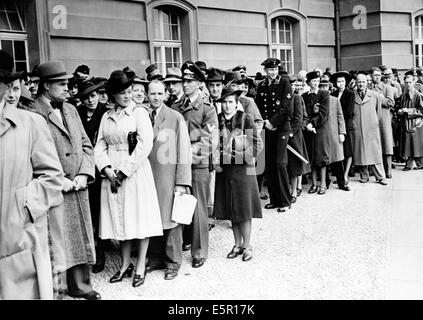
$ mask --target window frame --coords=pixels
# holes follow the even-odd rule
[[[420,67],[423,66],[423,52],[422,54],[423,44],[423,15],[419,15],[414,17],[414,27],[415,25],[414,31],[417,27],[417,32],[414,32],[414,50],[415,55],[414,60],[416,64],[416,67]]]
[[[30,70],[29,69],[29,60],[28,41],[28,37],[26,33],[18,33],[4,32],[0,32],[0,49],[2,49],[1,41],[3,40],[10,41],[23,41],[25,46],[26,64],[26,71]],[[13,52],[12,56],[14,60],[14,66],[16,70],[16,63],[15,54],[14,50],[15,50],[14,46],[12,46],[13,50]],[[18,60],[18,62],[22,62],[22,60]]]
[[[180,67],[182,64],[182,45],[181,22],[181,18],[179,14],[170,13],[175,15],[177,19],[178,35],[178,40],[173,40],[165,39],[165,27],[164,18],[165,10],[157,8],[153,8],[152,10],[157,10],[158,14],[159,21],[158,22],[154,20],[154,13],[152,18],[153,32],[153,39],[152,43],[153,51],[153,62],[157,64],[160,68],[162,75],[166,74],[166,65],[171,62],[173,67]],[[166,48],[172,48],[172,61],[166,61]],[[173,49],[178,47],[179,55],[179,61],[173,61]],[[156,60],[156,48],[160,48],[160,52],[161,60],[159,61]],[[157,24],[159,27],[159,35],[160,39],[156,39],[156,28]],[[170,35],[172,35],[171,28],[170,30]],[[172,22],[170,25],[173,26]]]
[[[270,22],[270,51],[272,57],[277,58],[281,60],[283,65],[288,73],[293,73],[295,64],[294,57],[293,27],[291,22],[283,16],[279,16],[271,19]],[[281,19],[284,23],[284,26],[287,25],[289,26],[290,39],[289,43],[284,42],[280,42],[280,34],[281,30],[279,29],[280,21]],[[285,50],[285,60],[282,60],[281,54],[281,50]],[[286,60],[288,50],[291,55],[291,61]],[[284,36],[284,40],[286,40],[287,29],[283,29]],[[275,42],[273,42],[273,32],[275,32]],[[273,29],[273,22],[275,22],[275,29]],[[276,56],[274,53],[276,50]]]
[[[7,9],[3,1],[0,1],[0,11],[4,12],[9,26],[9,29],[0,29],[1,33],[5,32],[18,33],[26,33],[25,24],[24,18],[20,15],[23,13],[19,10],[18,4],[14,0],[10,2],[15,5],[15,11],[11,11]],[[8,15],[8,11],[17,13],[21,29],[22,30],[18,30],[12,29],[12,26]]]

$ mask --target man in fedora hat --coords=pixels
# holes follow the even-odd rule
[[[34,113],[21,110],[10,104],[6,104],[4,98],[12,82],[19,78],[20,74],[13,73],[14,60],[6,51],[0,50],[0,179],[1,183],[0,200],[0,300],[13,299],[53,299],[52,269],[48,238],[47,211],[52,207],[60,205],[63,201],[62,191],[63,183],[63,172],[55,149],[53,140],[46,124],[42,117]]]
[[[49,61],[39,65],[38,71],[40,84],[35,103],[33,109],[43,115],[46,119],[55,143],[56,149],[65,174],[65,181],[63,189],[64,199],[64,205],[54,208],[58,218],[50,228],[52,233],[58,233],[57,227],[63,230],[65,257],[65,266],[68,290],[68,295],[94,300],[101,299],[100,295],[92,289],[90,279],[89,264],[95,264],[95,251],[88,194],[87,184],[94,181],[95,171],[93,151],[92,145],[85,131],[75,106],[65,102],[68,96],[68,81],[73,75],[66,72],[64,64],[60,61]]]
[[[182,84],[182,73],[180,69],[172,67],[167,69],[167,73],[165,78],[163,81],[166,85],[167,89],[169,93],[169,97],[165,103],[167,106],[171,108],[174,103],[178,102],[182,100],[184,94]]]
[[[210,155],[217,147],[217,140],[218,134],[217,125],[217,116],[213,106],[202,99],[200,93],[200,83],[206,80],[203,72],[192,61],[188,61],[183,64],[181,69],[183,76],[183,88],[185,96],[185,100],[175,104],[171,107],[182,114],[187,123],[191,141],[192,153],[192,188],[193,194],[197,199],[197,206],[193,217],[191,243],[192,266],[195,268],[201,267],[207,258],[208,254],[208,242],[209,238],[208,219],[208,211],[207,207],[210,194],[210,181],[211,177],[209,169],[210,163]]]
[[[259,84],[255,101],[259,109],[264,122],[265,134],[265,173],[270,199],[270,203],[265,205],[265,209],[273,209],[277,208],[278,212],[285,212],[287,207],[290,207],[291,199],[289,188],[289,177],[287,171],[287,143],[291,132],[290,121],[292,110],[291,100],[292,94],[291,88],[288,77],[278,75],[278,67],[281,63],[280,59],[270,58],[262,62],[267,78]]]

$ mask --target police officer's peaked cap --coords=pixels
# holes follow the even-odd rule
[[[281,64],[281,60],[280,60],[276,58],[269,58],[267,59],[260,64],[266,68],[273,68],[277,67]]]

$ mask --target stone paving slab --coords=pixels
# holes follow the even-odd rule
[[[210,233],[209,258],[203,267],[196,269],[192,268],[189,252],[185,252],[182,266],[179,275],[174,281],[163,280],[164,272],[160,271],[149,273],[143,286],[136,288],[131,287],[131,279],[127,278],[120,283],[111,284],[107,281],[119,269],[120,261],[118,249],[108,253],[106,267],[103,272],[91,275],[94,288],[99,291],[104,299],[146,299],[159,300],[164,299],[199,300],[229,299],[384,299],[392,297],[392,288],[404,288],[404,283],[390,280],[390,261],[392,254],[389,245],[393,207],[392,199],[404,198],[404,185],[412,181],[411,189],[417,192],[418,188],[414,183],[421,183],[423,172],[406,172],[396,169],[389,186],[382,186],[374,182],[373,176],[368,184],[358,183],[358,176],[349,181],[352,191],[345,193],[332,184],[325,195],[307,194],[308,186],[304,186],[304,191],[290,210],[285,213],[279,213],[275,210],[263,210],[263,219],[253,219],[252,243],[254,258],[248,262],[243,262],[241,258],[230,260],[225,257],[233,245],[233,235],[228,221],[218,221],[216,226]],[[421,175],[410,180],[404,174],[412,176]],[[420,291],[413,285],[417,296]],[[401,254],[394,250],[393,255]]]

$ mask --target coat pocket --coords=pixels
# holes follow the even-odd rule
[[[26,194],[27,186],[16,189],[16,193],[15,193],[17,205],[17,209],[23,226],[31,222],[32,223],[34,222],[33,218],[28,208],[25,203]]]

